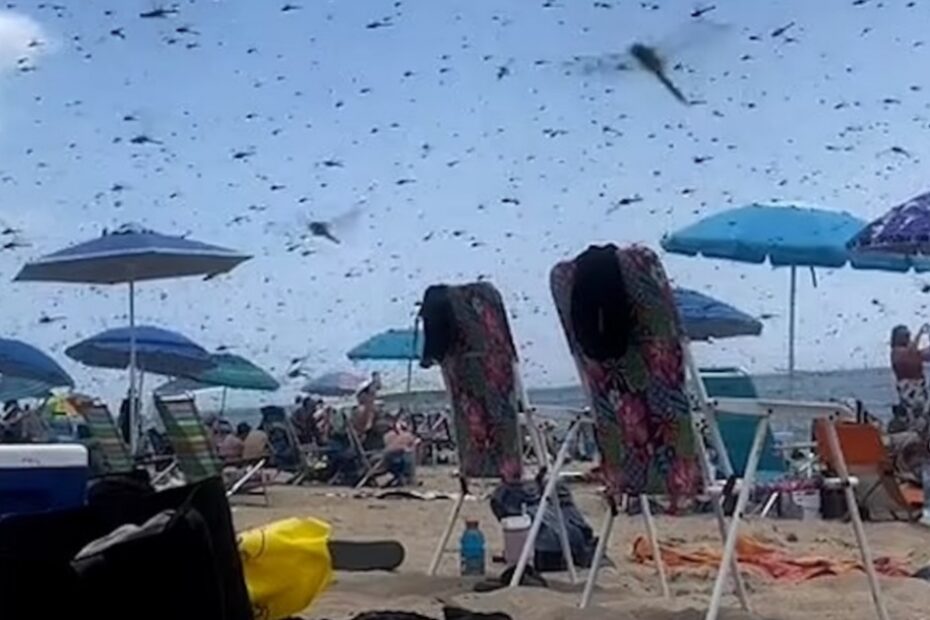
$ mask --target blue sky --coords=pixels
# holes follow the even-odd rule
[[[26,16],[44,32],[43,46],[27,46],[0,27],[0,153],[0,223],[20,228],[30,247],[0,253],[0,278],[9,282],[24,261],[128,221],[251,252],[255,258],[225,278],[147,283],[140,289],[140,320],[177,329],[210,348],[225,344],[279,373],[292,356],[308,355],[312,371],[348,366],[343,353],[375,330],[410,325],[415,304],[428,284],[491,277],[506,297],[530,385],[562,385],[576,380],[546,285],[550,267],[594,242],[657,244],[662,234],[724,208],[774,198],[845,209],[869,220],[927,187],[928,51],[922,39],[930,14],[927,1],[716,0],[706,18],[728,26],[727,32],[704,38],[689,14],[700,5],[685,1],[637,2],[434,0],[292,1],[232,0],[180,2],[164,19],[139,17],[160,6],[150,1],[71,1],[57,5],[21,1],[3,19]],[[888,329],[896,322],[920,324],[928,306],[919,277],[838,270],[818,273],[818,288],[800,277],[798,366],[807,369],[872,366],[886,362]],[[787,271],[670,255],[665,264],[675,283],[714,294],[754,314],[773,314],[762,337],[700,348],[700,360],[768,371],[785,366]],[[62,358],[65,345],[125,320],[126,289],[10,283],[3,289],[2,333],[38,344]],[[673,77],[700,106],[682,107],[645,74],[584,73],[568,62],[575,56],[617,53],[634,41],[666,42],[686,68]],[[286,251],[287,237],[306,218],[335,218],[360,203],[363,211],[342,245],[308,244],[309,255]],[[110,371],[89,371],[67,362],[86,390],[112,391],[122,377]],[[36,71],[9,70],[9,56],[31,54]],[[37,323],[42,312],[67,318],[50,326]],[[132,144],[141,135],[158,143]]]

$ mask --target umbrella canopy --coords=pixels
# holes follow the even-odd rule
[[[52,386],[42,381],[12,377],[0,377],[0,402],[4,402],[10,400],[15,400],[37,398],[44,398],[51,394]]]
[[[756,336],[761,334],[763,326],[760,321],[730,305],[702,293],[688,289],[676,288],[673,292],[685,332],[691,340],[705,340],[743,336]]]
[[[773,204],[753,204],[713,215],[662,238],[661,245],[668,252],[693,256],[702,256],[751,263],[762,263],[768,260],[773,266],[790,266],[788,372],[793,376],[795,365],[795,319],[797,286],[796,267],[814,267],[837,268],[851,262],[855,268],[891,271],[906,271],[913,265],[904,256],[855,257],[846,246],[850,239],[864,227],[863,221],[847,213],[808,207]]]
[[[348,372],[331,372],[308,380],[301,389],[302,392],[328,397],[336,397],[349,396],[356,393],[358,390],[368,379]]]
[[[216,353],[209,356],[215,365],[211,368],[187,376],[183,379],[198,384],[204,389],[212,387],[222,387],[247,390],[264,391],[275,391],[280,387],[279,382],[267,372],[250,361],[240,356],[228,353]]]
[[[73,380],[63,368],[53,359],[35,347],[19,340],[9,339],[0,339],[0,372],[5,378],[12,377],[37,381],[45,384],[47,389],[51,387],[74,387]]]
[[[133,328],[124,327],[107,330],[73,345],[66,350],[67,356],[88,366],[106,368],[123,369],[129,366],[131,353],[131,341],[134,341],[136,361],[139,368],[148,372],[165,375],[177,375],[198,373],[211,368],[215,365],[207,351],[184,336],[180,334],[156,327],[148,326],[137,326]]]
[[[419,360],[422,354],[423,344],[423,338],[421,333],[413,329],[391,329],[375,335],[350,350],[347,355],[350,360],[356,361],[369,360],[398,361]]]
[[[917,256],[930,254],[930,191],[913,198],[902,204],[895,207],[878,219],[867,225],[848,241],[848,248],[854,252],[853,258],[856,263],[866,263],[875,260],[889,260],[889,255],[898,255],[899,260],[904,261],[908,268],[912,267],[918,271],[930,271],[930,259]]]
[[[846,242],[861,229],[865,222],[847,213],[806,207],[753,204],[713,215],[663,238],[661,244],[666,251],[679,254],[694,255],[753,263],[762,263],[767,260],[776,266],[829,267],[842,267],[850,260]]]
[[[180,237],[166,235],[131,225],[126,225],[101,237],[57,251],[26,264],[14,279],[21,281],[42,281],[105,284],[110,284],[207,274],[219,274],[227,272],[251,257],[232,250]]]

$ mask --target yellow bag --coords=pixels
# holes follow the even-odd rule
[[[325,590],[332,578],[332,566],[328,548],[330,527],[327,523],[314,519],[290,518],[242,533],[239,538],[239,550],[242,560],[247,587],[256,620],[277,620],[291,616],[304,610]]]

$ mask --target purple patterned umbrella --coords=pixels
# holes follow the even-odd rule
[[[892,209],[887,213],[867,226],[848,242],[849,249],[866,255],[873,252],[906,255],[930,255],[930,191],[915,197]]]

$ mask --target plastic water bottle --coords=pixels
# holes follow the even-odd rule
[[[461,574],[464,576],[480,576],[485,574],[485,539],[479,527],[479,522],[472,520],[467,520],[465,529],[460,540],[460,556]]]

